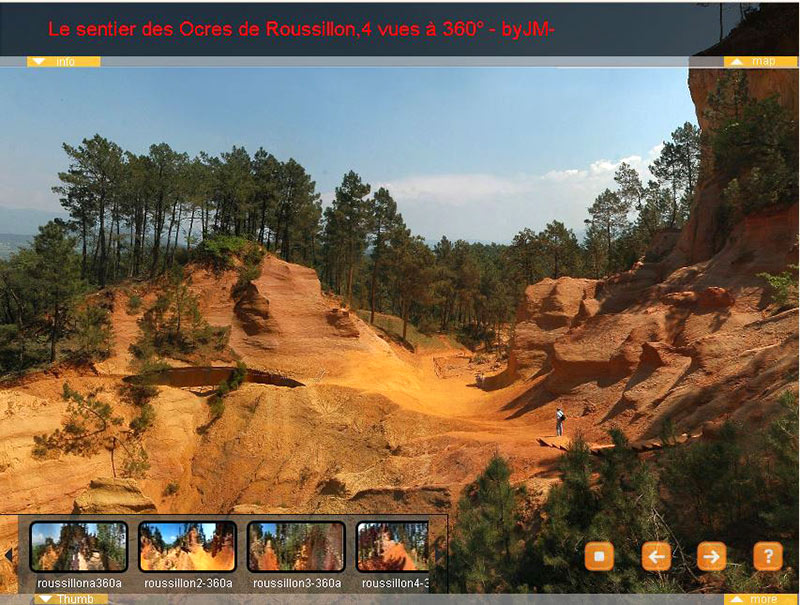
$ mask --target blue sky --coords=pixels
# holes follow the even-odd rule
[[[324,200],[329,200],[344,172],[353,168],[368,182],[389,187],[412,230],[432,240],[442,235],[485,241],[507,241],[523,227],[540,228],[556,217],[579,230],[593,197],[611,183],[614,168],[623,158],[644,170],[663,139],[684,121],[696,121],[683,69],[422,68],[390,68],[110,69],[92,70],[0,69],[0,207],[58,210],[58,201],[50,189],[66,165],[61,142],[75,143],[97,132],[136,152],[145,152],[150,143],[165,141],[180,151],[218,153],[242,144],[253,152],[261,145],[281,159],[295,158],[310,171]]]
[[[183,523],[147,523],[147,525],[152,532],[157,528],[160,532],[164,541],[164,543],[168,545],[172,543],[181,535],[180,533],[184,525]],[[216,523],[203,523],[201,525],[203,532],[207,539],[211,539],[216,531]]]
[[[37,523],[33,525],[32,532],[32,541],[33,547],[44,543],[47,538],[51,538],[54,542],[58,541],[63,523]],[[97,533],[97,523],[87,523],[87,530],[89,534],[96,535]]]
[[[260,527],[263,534],[267,534],[268,533],[274,536],[277,534],[277,524],[273,523],[260,523]]]

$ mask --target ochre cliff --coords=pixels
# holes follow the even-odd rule
[[[640,262],[630,270],[599,281],[569,278],[549,279],[527,287],[518,315],[505,380],[521,379],[530,385],[526,393],[515,400],[513,416],[532,414],[546,419],[561,406],[572,419],[572,430],[584,432],[590,439],[600,440],[611,425],[624,426],[631,439],[656,437],[667,419],[681,431],[696,433],[729,417],[744,422],[760,422],[768,414],[778,395],[786,389],[796,390],[798,345],[797,309],[774,309],[762,272],[779,273],[797,261],[798,208],[796,203],[747,215],[722,234],[716,222],[724,185],[706,152],[702,158],[701,177],[695,196],[691,217],[680,233],[657,243],[659,262]],[[796,70],[748,70],[748,94],[760,100],[774,95],[796,117],[798,85]],[[709,128],[706,112],[708,98],[723,70],[691,70],[689,86],[701,129]]]

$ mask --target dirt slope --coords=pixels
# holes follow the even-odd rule
[[[236,272],[218,275],[199,268],[191,273],[191,287],[199,297],[204,315],[212,325],[231,325],[230,347],[252,367],[281,373],[306,383],[296,389],[249,383],[227,397],[225,414],[202,435],[196,430],[210,419],[205,399],[187,390],[163,385],[153,403],[157,416],[143,439],[151,467],[137,483],[143,494],[133,494],[135,502],[153,501],[159,512],[227,512],[231,510],[316,511],[447,510],[457,498],[462,486],[473,479],[496,450],[519,461],[517,479],[541,482],[534,476],[554,461],[558,454],[539,446],[534,436],[551,430],[550,424],[532,428],[530,418],[510,422],[503,408],[518,387],[490,393],[476,389],[469,373],[438,374],[435,356],[462,355],[460,350],[414,354],[382,339],[376,331],[323,296],[314,271],[267,256],[244,311],[230,295]],[[98,399],[109,402],[128,420],[136,412],[120,402],[115,392],[131,361],[126,346],[136,338],[136,317],[124,311],[128,298],[120,293],[114,300],[116,346],[112,357],[92,370],[40,374],[0,391],[0,412],[13,421],[0,424],[0,488],[5,489],[5,511],[67,512],[79,505],[118,507],[126,504],[86,490],[92,480],[111,475],[110,453],[102,450],[89,457],[68,455],[39,461],[30,455],[34,436],[58,428],[66,410],[60,396],[64,380],[82,392],[100,388]],[[167,496],[166,485],[177,484],[177,492]],[[260,321],[249,321],[256,312]]]

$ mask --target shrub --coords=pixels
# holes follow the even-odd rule
[[[247,371],[247,367],[245,363],[239,360],[236,367],[227,381],[228,385],[230,391],[237,390],[245,380]]]
[[[155,419],[155,409],[151,404],[146,403],[141,406],[139,415],[132,420],[129,424],[130,429],[136,434],[138,435],[144,432],[151,427]]]
[[[259,264],[265,253],[263,247],[256,243],[243,237],[227,235],[216,235],[205,239],[194,250],[194,256],[197,261],[209,265],[216,271],[221,271],[233,268],[235,264],[234,259],[239,258],[245,265],[254,265]]]
[[[696,441],[668,448],[655,463],[638,457],[620,431],[610,431],[614,446],[595,457],[581,437],[575,439],[560,460],[561,482],[551,487],[541,511],[527,517],[526,504],[510,483],[505,461],[494,457],[482,475],[464,489],[453,533],[449,563],[451,585],[456,591],[561,592],[575,593],[632,592],[671,593],[704,591],[710,587],[692,568],[691,553],[702,539],[721,540],[728,545],[729,569],[711,578],[718,592],[752,591],[797,592],[798,422],[797,394],[788,391],[778,398],[774,419],[766,428],[751,432],[729,423],[713,441]],[[768,535],[784,544],[784,571],[773,574],[756,573],[751,566],[752,544]],[[640,558],[642,542],[666,539],[673,544],[676,554],[671,571],[656,575],[642,571]],[[586,574],[583,564],[583,547],[590,540],[611,540],[615,546],[614,571],[606,574]]]
[[[126,307],[126,311],[129,315],[133,315],[137,314],[140,310],[142,305],[142,299],[139,295],[135,294],[130,294]]]
[[[797,306],[798,284],[798,265],[790,265],[787,270],[779,274],[760,273],[756,276],[765,279],[771,288],[773,301],[778,307],[782,307],[788,303],[791,295],[791,305]]]
[[[209,398],[208,403],[211,413],[211,420],[208,424],[201,428],[198,432],[204,433],[212,423],[223,415],[225,407],[224,399],[229,393],[238,389],[244,381],[246,377],[247,367],[243,362],[239,361],[236,367],[228,378],[219,384],[213,395]]]
[[[168,497],[177,494],[179,490],[179,485],[176,481],[171,481],[164,487],[163,493],[164,497]]]
[[[232,293],[233,298],[237,298],[244,291],[248,284],[259,277],[261,273],[261,268],[260,264],[251,265],[247,264],[243,264],[239,269],[237,283],[233,286]]]
[[[85,360],[101,360],[107,358],[111,353],[113,342],[113,334],[109,311],[97,305],[88,305],[76,313],[74,325],[75,335],[75,345],[74,357]]]
[[[487,349],[490,349],[496,340],[496,332],[491,328],[472,323],[461,326],[458,330],[457,340],[469,349],[474,351],[483,346]]]
[[[17,324],[0,324],[0,375],[15,372],[19,372],[34,366],[47,363],[49,359],[49,348],[37,340],[31,338],[18,328]]]
[[[224,414],[225,404],[222,396],[218,395],[214,395],[209,399],[208,403],[213,421],[219,418]]]
[[[138,321],[140,333],[136,342],[131,345],[131,351],[139,359],[148,359],[156,355],[168,357],[178,357],[211,348],[215,353],[225,349],[229,332],[227,327],[210,326],[201,314],[197,296],[192,293],[188,286],[188,281],[183,279],[182,271],[178,270],[169,277],[164,291]]]
[[[525,493],[524,488],[514,487],[510,482],[511,471],[507,461],[496,454],[490,461],[483,473],[471,484],[466,487],[458,505],[458,516],[454,528],[454,536],[451,544],[452,554],[450,573],[451,582],[458,592],[513,592],[516,582],[517,564],[520,560],[522,531],[520,521],[520,505]]]
[[[716,89],[710,94],[706,117],[712,124],[708,138],[713,154],[715,171],[726,179],[724,198],[731,208],[727,211],[739,216],[775,206],[784,206],[794,203],[798,196],[797,153],[797,122],[775,96],[764,99],[749,97],[747,82],[748,75],[743,71],[731,71],[719,79]]]
[[[144,448],[139,444],[132,444],[132,446],[124,448],[124,456],[121,471],[123,477],[136,478],[143,478],[146,472],[150,467],[148,454]]]
[[[125,383],[119,387],[118,391],[122,399],[127,403],[137,406],[142,406],[148,404],[158,393],[158,388],[151,384],[142,384],[135,382],[133,383]]]
[[[417,323],[417,330],[421,333],[427,336],[430,336],[438,331],[439,326],[439,322],[435,318],[427,316],[423,316]]]

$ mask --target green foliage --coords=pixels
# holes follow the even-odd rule
[[[134,418],[129,424],[130,429],[132,430],[134,434],[139,435],[143,433],[152,426],[155,420],[155,409],[150,403],[145,403],[140,406],[139,415]]]
[[[230,392],[236,390],[244,383],[247,373],[247,367],[245,363],[241,361],[238,361],[236,367],[227,381],[227,385]]]
[[[180,487],[178,483],[174,481],[170,481],[165,487],[163,491],[163,497],[169,497],[178,493]]]
[[[779,307],[783,307],[789,303],[793,306],[797,306],[798,288],[798,265],[789,265],[787,270],[779,274],[759,273],[757,276],[767,281],[772,290],[772,299],[774,304]]]
[[[212,421],[218,419],[224,414],[225,406],[223,397],[228,393],[220,394],[218,393],[209,398],[208,403],[211,415]]]
[[[174,271],[165,284],[165,290],[139,320],[140,336],[130,349],[137,358],[145,360],[154,356],[179,357],[194,353],[219,352],[225,349],[228,333],[227,328],[211,327],[201,314],[197,297],[189,289],[190,281],[184,279],[181,271]]]
[[[158,394],[158,388],[154,385],[148,383],[143,376],[141,381],[137,381],[128,383],[123,383],[119,389],[119,393],[122,399],[127,403],[140,407],[150,403]]]
[[[37,459],[56,457],[62,454],[73,454],[87,456],[94,455],[105,449],[110,452],[112,473],[117,477],[117,469],[123,477],[142,478],[149,468],[148,454],[140,442],[141,435],[153,424],[155,409],[148,403],[140,403],[139,414],[126,427],[122,416],[117,414],[111,404],[98,400],[98,391],[93,391],[84,396],[64,382],[62,398],[67,402],[67,409],[61,427],[48,434],[34,436],[33,457]],[[115,453],[121,450],[122,456],[121,464],[117,467],[115,463]]]
[[[406,333],[406,341],[416,350],[429,350],[444,349],[457,346],[456,342],[451,340],[447,337],[444,338],[444,342],[438,337],[424,333],[417,328],[414,324],[408,323]],[[386,333],[391,337],[397,339],[401,339],[403,323],[402,319],[396,316],[376,313],[374,318],[373,325]],[[370,317],[370,312],[367,310],[358,310],[357,315],[362,319],[368,322]]]
[[[528,285],[546,277],[555,279],[564,275],[579,275],[582,270],[581,249],[574,232],[559,221],[552,221],[538,234],[527,228],[519,232],[514,238],[508,250],[508,260],[521,281]]]
[[[360,267],[370,231],[372,218],[371,203],[367,198],[371,190],[371,186],[363,182],[360,176],[352,170],[344,175],[341,185],[336,188],[335,197],[331,205],[325,209],[325,237],[327,257],[331,265],[331,275],[347,302],[352,304],[354,282],[356,270]]]
[[[128,299],[126,307],[126,312],[130,315],[134,315],[138,314],[141,308],[143,302],[141,297],[136,294],[131,294]]]
[[[47,456],[49,452],[91,455],[108,445],[110,439],[114,437],[115,432],[114,428],[122,424],[123,418],[115,414],[110,404],[98,400],[96,391],[84,396],[74,390],[65,382],[63,386],[62,399],[68,403],[66,413],[61,427],[48,434],[34,436],[34,456],[39,458]]]
[[[262,246],[251,240],[241,236],[218,234],[204,239],[194,251],[194,258],[199,262],[208,264],[217,271],[221,271],[235,268],[237,259],[245,265],[254,266],[260,264],[265,252]]]
[[[149,457],[146,451],[142,445],[137,443],[133,443],[128,447],[124,448],[124,454],[121,466],[121,476],[126,477],[140,479],[144,477],[146,473],[150,468]]]
[[[795,528],[795,538],[796,534],[797,511],[800,504],[798,500],[798,454],[800,447],[798,436],[798,398],[795,392],[785,391],[778,399],[777,418],[770,426],[766,436],[767,449],[773,455],[767,468],[773,496],[771,506],[761,512],[761,518],[770,528]]]
[[[237,270],[238,276],[237,281],[232,290],[232,295],[234,299],[238,298],[248,285],[260,276],[261,272],[261,264],[264,254],[264,249],[260,246],[249,246],[241,257],[241,264]]]
[[[31,337],[16,324],[0,324],[0,371],[0,375],[10,373],[20,372],[28,368],[47,363],[50,357],[50,352],[46,344],[35,338]]]
[[[468,324],[460,327],[457,333],[457,340],[470,350],[474,351],[482,347],[486,349],[491,349],[495,342],[497,337],[497,333],[492,327],[478,324]]]
[[[126,561],[125,559],[127,550],[125,542],[126,532],[124,526],[119,523],[97,523],[96,545],[98,549],[103,555],[109,559],[110,567],[116,569],[120,570],[126,568]]]
[[[75,314],[74,328],[75,334],[75,348],[74,355],[81,360],[103,360],[110,356],[113,344],[113,333],[110,314],[108,310],[98,305],[86,305]]]
[[[212,396],[208,399],[208,403],[211,414],[211,423],[220,418],[224,414],[225,406],[224,399],[229,393],[238,389],[245,382],[247,371],[247,366],[243,362],[239,361],[229,377],[224,381],[220,383]],[[205,425],[203,432],[208,429],[208,425]]]
[[[705,588],[695,571],[694,552],[700,540],[721,540],[728,546],[729,567],[711,579],[716,590],[727,592],[789,592],[797,590],[798,484],[798,404],[795,392],[786,392],[772,405],[773,419],[765,429],[747,431],[728,423],[715,438],[667,448],[655,462],[640,459],[619,430],[610,431],[614,447],[595,457],[581,437],[575,439],[560,460],[561,482],[551,488],[540,514],[523,521],[524,500],[513,495],[506,463],[499,457],[492,460],[484,473],[462,493],[450,554],[451,591],[483,591],[585,593],[634,592],[665,593],[693,592]],[[754,572],[751,563],[753,543],[764,539],[779,540],[784,546],[784,571],[777,573]],[[657,575],[641,570],[641,543],[653,540],[668,541],[674,549],[672,570]],[[606,573],[587,573],[584,568],[584,545],[593,540],[611,540],[615,549],[614,570]],[[510,557],[504,560],[504,544],[510,544]]]
[[[513,591],[517,580],[516,576],[523,546],[519,508],[524,496],[524,490],[510,484],[511,470],[504,459],[495,454],[484,471],[473,483],[466,487],[458,505],[458,514],[451,543],[450,583],[454,592],[485,593]]]
[[[798,175],[797,171],[798,143],[797,121],[775,96],[764,99],[755,99],[749,95],[747,82],[749,75],[743,70],[732,70],[719,79],[716,89],[710,94],[707,115],[712,124],[709,140],[717,172],[726,180],[724,197],[734,216],[741,216],[772,207],[782,207],[796,202],[798,195]]]
[[[602,244],[606,258],[606,269],[608,273],[612,273],[618,268],[613,261],[614,257],[614,241],[624,233],[628,223],[627,217],[631,206],[629,201],[610,189],[606,189],[598,195],[588,211],[592,218],[586,221],[594,228]]]

